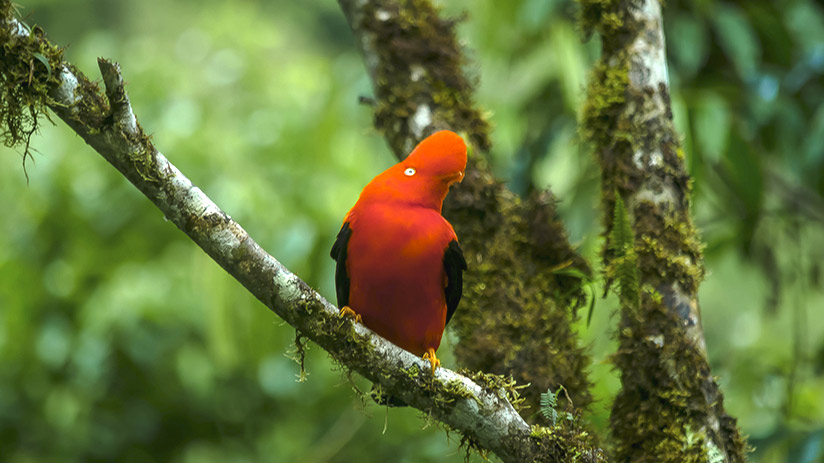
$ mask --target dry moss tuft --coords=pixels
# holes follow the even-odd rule
[[[38,128],[38,119],[40,115],[47,115],[46,110],[49,103],[53,102],[49,96],[49,91],[59,84],[58,76],[63,50],[44,40],[45,33],[40,27],[29,28],[22,21],[17,21],[17,28],[12,22],[15,16],[11,2],[4,0],[0,4],[1,25],[0,32],[0,111],[0,136],[4,145],[10,147],[22,146],[23,169],[25,174],[26,161],[31,156],[31,138]],[[23,35],[13,32],[19,28],[27,32]]]
[[[589,463],[602,463],[607,461],[606,455],[596,444],[594,437],[582,426],[580,416],[570,413],[570,419],[560,420],[557,424],[548,427],[532,426],[529,445],[534,446],[534,453],[540,456],[533,462],[550,463],[572,462]],[[568,410],[572,410],[571,406]]]

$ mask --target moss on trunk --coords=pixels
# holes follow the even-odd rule
[[[619,350],[613,359],[621,375],[622,388],[613,405],[611,424],[616,461],[680,461],[744,462],[747,449],[733,419],[724,412],[723,397],[711,375],[706,356],[697,297],[698,286],[704,275],[700,238],[690,216],[691,181],[686,170],[683,152],[673,124],[666,73],[662,22],[658,0],[581,0],[582,10],[581,21],[586,33],[600,32],[604,53],[590,75],[587,100],[582,110],[582,135],[592,143],[602,171],[605,246],[603,252],[608,284],[626,278],[625,258],[613,232],[624,203],[628,221],[632,226],[632,256],[636,263],[639,284],[631,287],[635,294],[626,294],[627,285],[620,284],[622,307],[618,332]]]

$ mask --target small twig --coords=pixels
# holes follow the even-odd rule
[[[358,102],[363,105],[370,106],[375,106],[376,102],[373,98],[362,95],[358,97]]]
[[[99,58],[98,65],[102,75],[106,91],[107,96],[114,120],[119,123],[124,131],[133,135],[137,133],[137,125],[136,118],[132,110],[128,96],[124,88],[124,82],[122,78],[120,66],[118,63],[113,63],[107,59]]]

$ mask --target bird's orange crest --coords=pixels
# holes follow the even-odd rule
[[[444,130],[431,135],[419,143],[407,158],[375,177],[364,189],[358,202],[390,202],[412,204],[434,209],[440,212],[442,204],[451,184],[462,181],[464,175],[467,159],[466,145],[461,137],[452,131]]]
[[[458,175],[459,177],[452,181],[458,181],[462,180],[467,161],[467,148],[462,138],[454,132],[444,130],[431,135],[419,143],[412,153],[400,164],[417,169],[419,173],[437,178],[451,179]]]

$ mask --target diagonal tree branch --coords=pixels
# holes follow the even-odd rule
[[[477,152],[490,150],[489,125],[473,101],[473,86],[464,73],[465,58],[454,33],[455,20],[443,19],[430,0],[339,0],[362,55],[376,95],[375,127],[382,132],[398,158],[402,158],[427,134],[445,128],[464,133],[476,152],[469,157],[466,179],[452,190],[444,205],[444,215],[454,224],[469,264],[464,283],[464,301],[452,323],[459,340],[454,352],[460,364],[471,369],[513,376],[520,384],[531,384],[523,392],[529,406],[523,415],[536,420],[542,392],[564,385],[576,405],[584,410],[592,400],[586,373],[590,360],[586,348],[581,346],[572,327],[576,308],[586,300],[581,282],[591,274],[588,264],[570,244],[555,208],[555,200],[550,192],[536,193],[523,199],[509,191],[503,183],[495,179],[484,158]]]
[[[602,35],[603,53],[590,78],[587,101],[582,113],[583,134],[592,142],[602,169],[603,199],[606,242],[604,253],[608,280],[618,280],[622,305],[618,337],[620,346],[614,362],[621,372],[622,388],[613,406],[611,425],[616,441],[617,461],[683,461],[687,456],[710,461],[744,462],[747,449],[734,419],[725,413],[722,394],[711,375],[701,324],[697,293],[704,272],[700,238],[690,216],[691,184],[680,142],[672,121],[661,7],[659,0],[581,0],[583,25],[588,34],[596,30]]]
[[[511,403],[517,395],[494,375],[474,374],[473,379],[443,368],[431,376],[424,361],[392,344],[361,325],[339,316],[337,309],[262,249],[245,231],[193,184],[155,148],[138,123],[123,87],[119,66],[103,59],[98,61],[108,98],[71,64],[62,61],[59,50],[49,44],[51,54],[43,57],[48,63],[44,69],[33,70],[31,64],[46,42],[43,33],[32,34],[11,16],[9,3],[3,2],[0,23],[0,37],[3,84],[13,81],[16,69],[32,69],[35,80],[45,85],[22,89],[28,96],[23,104],[30,105],[37,101],[49,108],[120,172],[162,211],[164,215],[266,306],[324,349],[338,362],[381,386],[388,392],[461,433],[474,446],[494,452],[505,462],[538,461],[563,461],[573,454],[586,461],[603,461],[600,449],[585,446],[588,442],[571,433],[574,429],[557,426],[550,428],[530,427],[519,415]]]

